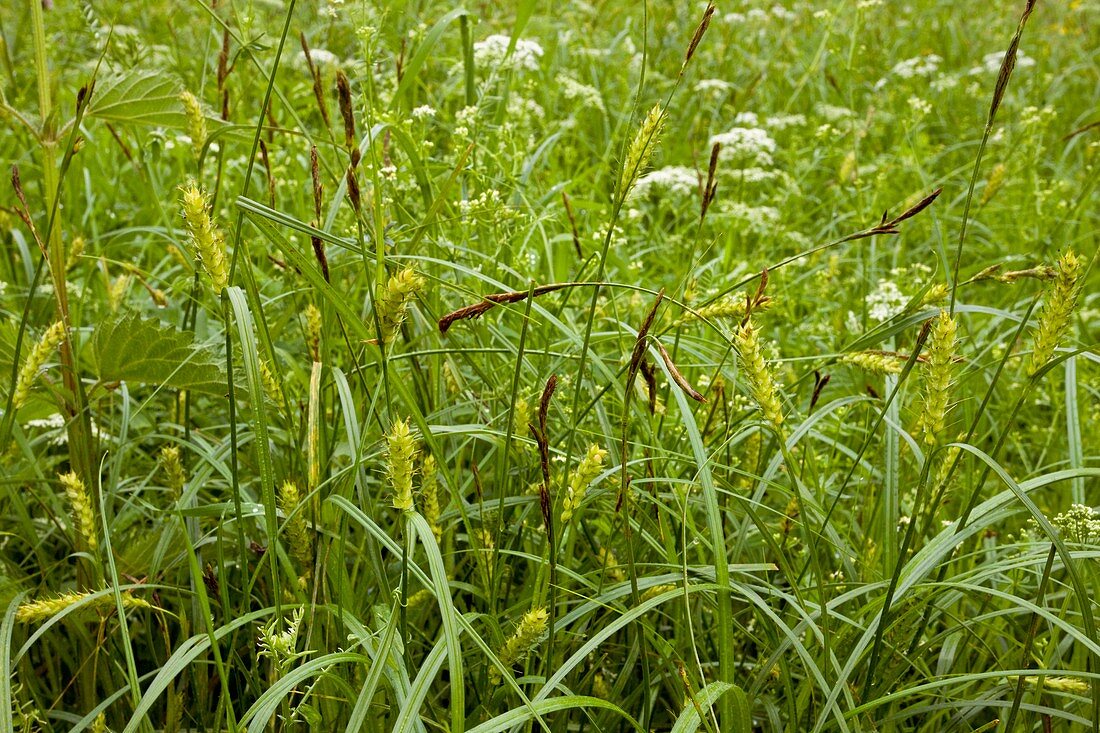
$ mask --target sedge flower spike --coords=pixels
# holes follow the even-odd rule
[[[408,420],[395,422],[386,438],[388,451],[387,462],[387,471],[393,493],[393,507],[400,511],[411,511],[414,507],[412,481],[418,449],[416,439],[412,436]]]
[[[291,557],[297,565],[299,570],[299,582],[303,589],[312,571],[313,560],[312,545],[304,516],[301,510],[301,498],[299,490],[296,484],[290,481],[285,481],[281,487],[278,503],[286,518],[284,528]]]
[[[207,127],[201,104],[196,96],[189,91],[185,90],[180,92],[179,99],[183,107],[187,121],[187,127],[192,146],[193,154],[196,161],[200,158],[207,139]]]
[[[409,302],[425,285],[425,280],[410,267],[398,272],[391,277],[379,294],[376,306],[383,344],[390,344],[394,341],[406,316]]]
[[[620,200],[626,200],[639,178],[648,167],[652,154],[656,147],[664,125],[665,114],[659,103],[649,111],[627,151],[620,176],[618,196]]]
[[[946,311],[942,310],[932,326],[928,356],[928,364],[925,371],[923,404],[921,421],[924,433],[924,441],[930,445],[935,444],[944,429],[946,416],[949,408],[949,402],[952,379],[952,369],[957,343],[957,321]]]
[[[784,420],[774,376],[764,360],[757,333],[750,321],[739,327],[734,336],[741,368],[749,388],[750,395],[757,404],[765,419],[778,430]]]
[[[499,652],[498,657],[504,667],[509,668],[525,660],[530,653],[537,645],[546,631],[549,619],[549,614],[545,608],[539,607],[526,612],[521,619],[514,633],[505,643]],[[495,685],[501,684],[503,678],[499,670],[494,666],[489,669],[490,682]]]
[[[564,499],[561,520],[563,524],[570,520],[585,497],[588,487],[601,471],[607,451],[594,444],[589,446],[587,453],[581,460],[570,476],[570,482]]]
[[[73,518],[74,532],[83,542],[85,547],[90,551],[94,552],[98,546],[95,519],[91,501],[84,483],[74,471],[58,476],[69,502]]]
[[[1033,376],[1049,362],[1070,325],[1071,317],[1081,289],[1081,278],[1085,265],[1084,261],[1072,251],[1067,251],[1059,260],[1054,282],[1045,297],[1043,307],[1038,319],[1038,325],[1033,337],[1032,353],[1028,368],[1028,376]]]
[[[30,391],[51,354],[58,348],[65,336],[65,327],[63,322],[59,321],[51,325],[30,351],[18,375],[13,397],[13,408],[17,409],[23,405],[29,397]]]
[[[192,181],[182,188],[182,212],[194,255],[209,278],[216,294],[220,294],[229,285],[229,268],[223,236],[213,222],[208,206],[208,196]]]

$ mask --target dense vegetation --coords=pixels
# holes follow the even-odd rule
[[[1100,513],[1100,292],[1097,287],[1100,42],[1096,1],[988,3],[770,0],[719,7],[667,2],[469,3],[235,0],[142,3],[5,0],[0,8],[0,151],[13,165],[0,223],[0,731],[342,730],[357,731],[1100,731]]]

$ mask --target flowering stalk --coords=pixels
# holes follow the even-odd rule
[[[588,449],[586,456],[581,460],[570,476],[570,483],[566,490],[561,517],[562,524],[567,523],[572,517],[584,498],[588,487],[601,471],[604,459],[607,455],[607,451],[592,443]]]
[[[627,151],[620,177],[618,197],[620,201],[624,201],[629,195],[638,179],[647,167],[658,142],[664,123],[664,111],[659,103],[649,111]]]
[[[1033,376],[1050,361],[1056,349],[1069,327],[1071,318],[1081,287],[1080,281],[1085,262],[1072,251],[1068,251],[1059,259],[1057,274],[1053,285],[1047,294],[1034,336],[1032,353],[1028,369],[1028,376]]]
[[[387,470],[393,493],[393,507],[401,511],[410,511],[414,508],[412,482],[415,461],[418,451],[417,443],[410,430],[408,420],[402,420],[394,423],[386,439],[388,448]]]
[[[182,188],[182,208],[184,220],[190,239],[194,255],[209,278],[216,294],[220,294],[229,284],[229,269],[223,236],[214,223],[208,209],[208,197],[192,180]]]
[[[168,486],[173,492],[174,497],[179,498],[186,482],[186,474],[182,464],[179,448],[175,446],[165,446],[161,449],[158,461],[165,474]]]
[[[741,367],[747,381],[750,394],[757,404],[764,417],[777,431],[781,426],[784,419],[773,374],[764,361],[761,350],[757,333],[750,321],[739,327],[734,336]]]
[[[89,496],[84,483],[74,471],[65,474],[61,474],[59,478],[69,502],[76,536],[83,540],[85,546],[89,551],[94,552],[98,546],[94,514]]]
[[[509,668],[525,660],[530,653],[537,645],[543,635],[547,630],[549,615],[545,608],[539,607],[531,610],[524,614],[514,633],[505,643],[498,654],[498,658],[505,667]],[[495,685],[500,685],[503,679],[499,670],[495,667],[490,667],[489,672],[490,682]]]
[[[379,294],[376,306],[383,344],[390,344],[394,341],[406,316],[409,300],[426,285],[424,279],[411,268],[406,268],[393,275]]]
[[[956,346],[957,322],[947,311],[942,310],[932,326],[928,356],[928,366],[925,373],[923,406],[921,422],[923,429],[925,442],[930,445],[935,444],[943,430],[948,409],[952,379],[952,367]]]
[[[200,159],[207,137],[207,129],[205,117],[200,103],[196,96],[189,91],[185,90],[180,92],[179,99],[183,106],[186,116],[188,133],[191,139],[193,154],[196,160]]]
[[[17,409],[25,403],[40,371],[49,357],[58,347],[64,338],[66,328],[61,320],[51,325],[31,350],[26,359],[19,373],[14,391],[13,402],[13,409]]]
[[[290,481],[285,481],[281,488],[279,499],[280,507],[286,517],[284,528],[287,537],[290,554],[299,569],[299,583],[303,588],[311,574],[313,561],[311,544],[305,520],[301,508],[301,497],[297,485]]]
[[[428,523],[437,542],[442,539],[442,530],[439,520],[441,512],[441,506],[439,500],[437,470],[434,456],[429,455],[424,459],[422,467],[421,493],[423,500],[423,511],[425,519]]]
[[[52,598],[24,602],[18,607],[15,617],[18,622],[25,623],[38,623],[46,621],[70,607],[92,596],[90,592],[68,592]],[[83,610],[92,610],[115,609],[115,598],[109,594],[104,594],[87,601]],[[138,608],[152,608],[151,604],[142,599],[136,598],[125,592],[122,596],[123,607],[131,609]]]

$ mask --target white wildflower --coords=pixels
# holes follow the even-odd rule
[[[605,109],[601,94],[596,88],[582,83],[570,77],[562,77],[561,82],[561,89],[565,98],[576,103],[582,107],[591,107],[601,111]]]
[[[758,128],[734,127],[727,132],[712,136],[707,145],[712,146],[718,142],[721,146],[721,158],[753,163],[760,165],[771,165],[773,161],[772,155],[776,148],[776,143],[765,130]]]
[[[908,299],[894,281],[880,279],[875,290],[868,294],[865,299],[869,317],[874,321],[883,322],[888,320],[903,311],[908,301]]]
[[[631,198],[644,198],[654,191],[681,196],[689,195],[698,190],[699,180],[696,171],[682,166],[669,166],[648,173],[639,178],[631,194]]]
[[[694,87],[695,91],[702,93],[725,93],[730,91],[734,87],[730,82],[720,79],[702,79],[697,82]]]
[[[433,118],[436,116],[436,110],[429,105],[421,105],[411,110],[411,114],[412,118],[419,120]]]
[[[539,67],[540,59],[544,52],[542,47],[536,42],[524,39],[516,41],[515,47],[510,57],[508,57],[508,49],[512,41],[509,36],[498,34],[494,34],[474,44],[474,56],[477,64],[483,66],[499,66],[507,62],[512,68],[530,71],[536,71]]]
[[[800,127],[805,125],[807,121],[804,114],[782,114],[768,117],[763,125],[777,131],[784,130],[791,127]]]

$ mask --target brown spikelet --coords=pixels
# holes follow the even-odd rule
[[[579,234],[575,216],[571,205],[571,201],[564,189],[561,194],[566,212],[571,228],[572,240],[578,259],[583,259],[583,252],[581,247]]]
[[[343,120],[345,135],[345,144],[349,151],[355,147],[355,125],[349,81],[343,71],[337,71],[336,81],[340,113]]]
[[[472,305],[466,306],[441,317],[438,322],[439,332],[445,334],[450,327],[455,321],[478,318],[489,310],[500,304],[508,304],[523,301],[528,297],[528,291],[511,291],[483,296],[483,301]],[[574,283],[560,283],[540,286],[533,289],[533,294],[536,298],[541,295],[574,285]]]
[[[269,204],[271,208],[275,209],[275,194],[276,188],[274,174],[272,169],[267,145],[265,141],[261,139],[259,143],[261,158],[266,174],[268,186],[268,190]]]
[[[540,465],[543,478],[543,482],[539,489],[540,501],[540,507],[551,546],[553,543],[553,523],[552,500],[549,492],[550,482],[550,465],[547,429],[547,415],[550,402],[557,386],[557,375],[551,375],[546,384],[540,399],[538,415],[538,425],[528,425],[529,429],[536,441],[540,456]]]
[[[348,197],[351,202],[354,209],[358,214],[361,210],[361,195],[359,186],[356,175],[356,170],[354,166],[349,166],[346,173],[347,193]]]
[[[1002,101],[1015,66],[1018,50],[1024,29],[1029,18],[1034,9],[1036,0],[1027,0],[1025,7],[1020,19],[1015,33],[1004,56],[999,72],[989,110],[987,126],[991,125]]]
[[[707,179],[702,192],[700,218],[700,222],[704,219],[711,205],[716,197],[718,185],[716,178],[716,174],[721,146],[717,141],[712,147],[709,163]]]
[[[695,30],[687,48],[680,72],[681,75],[695,53],[702,39],[710,24],[716,8],[713,2],[709,2],[704,11],[702,19]]]
[[[825,387],[831,379],[831,375],[827,374],[821,375],[819,371],[815,369],[814,374],[814,386],[809,407],[809,412],[812,412],[818,401]]]
[[[311,52],[304,32],[300,32],[300,42],[312,80],[312,90],[326,129],[331,128],[331,121],[325,96],[323,87],[323,83],[320,71],[313,62]]]
[[[707,402],[706,398],[692,387],[673,362],[671,357],[661,342],[655,342],[658,350],[673,380],[688,396],[697,401],[703,403]]]
[[[318,155],[316,146],[311,144],[310,153],[310,167],[315,217],[312,224],[316,228],[320,226],[321,217],[323,188],[320,177]],[[330,281],[329,268],[323,240],[316,236],[311,236],[311,244],[326,281]]]

